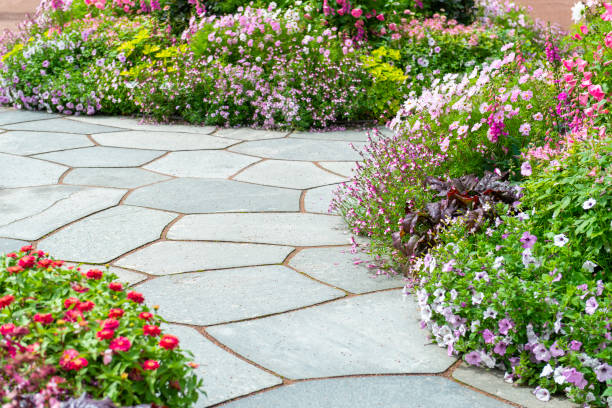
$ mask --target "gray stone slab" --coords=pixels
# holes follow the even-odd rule
[[[5,254],[10,252],[19,250],[22,246],[30,244],[28,242],[16,240],[12,239],[0,238],[0,254]]]
[[[504,382],[503,372],[496,370],[489,371],[484,369],[466,366],[463,362],[453,373],[453,377],[461,382],[520,405],[526,408],[547,408],[552,406],[556,408],[576,408],[580,406],[564,398],[551,397],[550,401],[546,402],[541,401],[535,398],[532,387],[518,386]]]
[[[269,158],[287,160],[310,161],[351,161],[360,160],[359,154],[351,147],[349,142],[339,141],[311,140],[291,138],[279,140],[263,140],[246,142],[230,148],[230,150],[236,152],[264,158]],[[354,144],[358,149],[362,147],[364,143],[356,142]]]
[[[107,267],[107,265],[80,264],[67,263],[65,264],[69,266],[73,266],[76,268],[80,268],[81,271],[87,271],[90,269],[99,269],[103,271],[108,271],[113,274],[117,275],[119,281],[127,284],[131,286],[144,280],[148,277],[141,273],[136,272],[112,266]]]
[[[296,246],[314,246],[350,244],[350,237],[345,224],[340,217],[299,213],[270,213],[238,214],[232,213],[230,214],[213,214],[191,215],[185,216],[170,228],[167,235],[168,239],[183,240],[202,240],[274,244]]]
[[[170,179],[169,177],[138,168],[77,168],[70,171],[63,180],[63,184],[69,184],[108,187],[130,189]]]
[[[118,206],[93,215],[75,223],[55,233],[41,241],[38,246],[58,259],[96,264],[106,263],[134,249],[160,238],[161,232],[176,216],[165,212],[129,206]]]
[[[71,150],[41,154],[34,157],[58,163],[64,164],[71,167],[138,167],[164,154],[163,152],[150,150],[129,149],[108,147],[95,146],[81,149]]]
[[[211,126],[195,126],[176,123],[166,124],[161,124],[151,123],[138,118],[125,117],[83,116],[71,117],[71,120],[99,125],[124,129],[145,131],[166,132],[166,131],[175,132],[199,134],[209,134],[215,131],[216,128]]]
[[[342,378],[301,382],[281,387],[231,402],[222,407],[227,408],[262,408],[266,407],[283,408],[421,408],[438,408],[442,407],[463,408],[510,408],[511,406],[459,385],[445,378],[430,376],[376,376],[372,377]]]
[[[333,184],[335,185],[324,186],[308,190],[306,193],[304,200],[304,206],[306,211],[312,213],[317,213],[328,214],[331,201],[334,196],[334,192],[338,189],[338,184]]]
[[[402,296],[400,290],[374,293],[340,300],[315,307],[260,319],[217,326],[207,329],[212,336],[236,352],[284,377],[296,379],[362,374],[436,373],[445,371],[455,360],[447,355],[446,351],[433,344],[428,345],[427,332],[419,328],[418,321],[420,317],[416,303],[412,298]]]
[[[56,185],[19,189],[13,189],[0,191],[0,236],[4,236],[23,240],[34,241],[55,230],[78,219],[118,204],[127,190],[99,188],[90,188],[71,186]]]
[[[284,266],[273,265],[211,271],[178,275],[165,276],[148,281],[138,286],[150,305],[160,305],[160,312],[169,322],[198,325],[211,325],[279,313],[337,298],[346,295],[342,291],[334,289],[310,279]]]
[[[193,408],[199,408],[206,407],[282,383],[281,379],[260,369],[225,351],[192,328],[175,325],[164,325],[164,332],[171,333],[179,338],[181,348],[191,351],[194,355],[194,362],[200,365],[194,372],[203,379],[206,396],[202,395]]]
[[[315,132],[295,132],[290,135],[291,138],[319,140],[329,140],[350,141],[363,142],[367,141],[369,129],[348,129],[343,131]]]
[[[363,293],[392,288],[402,288],[405,283],[401,277],[376,276],[374,272],[376,269],[366,267],[370,262],[362,255],[351,254],[349,247],[335,247],[331,248],[314,248],[302,250],[290,260],[290,266],[314,278],[353,293]]]
[[[53,184],[57,183],[62,174],[67,170],[67,167],[58,164],[50,163],[45,161],[0,153],[0,188],[13,188],[35,186]]]
[[[94,140],[101,145],[115,147],[158,150],[169,151],[191,150],[222,149],[239,142],[217,137],[202,134],[186,133],[182,133],[175,131],[169,131],[134,130],[100,134],[93,136]]]
[[[218,130],[213,134],[216,136],[223,137],[231,139],[249,141],[257,140],[274,139],[282,138],[288,135],[289,132],[281,132],[277,131],[263,130],[247,128],[238,128],[236,129],[224,128]]]
[[[23,122],[57,118],[59,116],[55,114],[51,114],[44,112],[35,111],[19,110],[7,110],[0,113],[0,125],[6,125]]]
[[[313,163],[294,161],[272,160],[267,160],[252,166],[247,169],[234,178],[235,180],[248,182],[256,184],[297,189],[305,189],[345,181],[346,179],[332,174],[321,169]]]
[[[352,177],[354,173],[353,171],[356,167],[356,162],[319,162],[318,164],[322,167],[328,170],[340,175],[348,178]]]
[[[94,146],[94,144],[86,137],[88,136],[63,133],[16,131],[11,131],[0,134],[0,152],[10,153],[20,155],[30,155],[54,151]]]
[[[227,180],[213,179],[179,178],[141,188],[131,193],[124,203],[140,206],[191,214],[198,213],[288,211],[299,211],[300,191],[262,186]]]
[[[280,264],[295,249],[291,247],[272,245],[200,242],[164,241],[153,244],[128,255],[115,262],[115,265],[145,272],[154,275],[164,275],[213,269],[232,268],[256,265]]]
[[[143,168],[178,177],[224,178],[228,178],[242,169],[258,161],[257,158],[250,157],[224,151],[191,151],[187,152],[177,152],[171,153],[166,156],[147,165]]]
[[[63,118],[54,118],[56,119],[41,120],[19,123],[1,126],[5,129],[12,130],[48,132],[74,133],[77,134],[89,134],[111,132],[121,130],[117,128],[84,123]]]

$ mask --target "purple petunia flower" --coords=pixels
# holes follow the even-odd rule
[[[558,346],[557,342],[556,342],[552,344],[550,348],[551,355],[554,357],[560,357],[564,355],[565,355],[565,351]]]
[[[473,351],[465,355],[465,360],[468,364],[477,366],[478,365],[479,365],[481,361],[481,357],[480,353],[476,351]]]
[[[578,341],[574,340],[572,340],[569,345],[570,349],[570,350],[575,351],[579,351],[582,345],[582,343]]]
[[[522,247],[526,249],[532,249],[534,245],[537,240],[537,238],[535,235],[531,235],[529,231],[525,231],[522,237],[519,241],[523,243]]]
[[[503,356],[506,353],[507,345],[505,342],[501,341],[497,343],[494,348],[493,351],[499,355]]]
[[[494,334],[488,329],[485,329],[482,334],[483,337],[485,341],[485,343],[489,344],[493,343]]]
[[[532,351],[536,359],[535,360],[548,362],[551,358],[551,354],[546,347],[542,344],[536,344]]]
[[[521,175],[525,176],[526,177],[531,176],[532,172],[532,168],[529,162],[527,161],[521,165]]]
[[[606,363],[604,363],[594,368],[598,381],[603,382],[605,382],[611,379],[612,379],[612,366],[611,366]]]
[[[586,302],[585,312],[590,315],[594,314],[595,312],[598,308],[598,303],[595,298],[596,297],[590,297]]]
[[[584,375],[582,372],[578,371],[574,368],[571,368],[566,370],[562,373],[565,378],[567,382],[574,384],[578,389],[584,389],[588,382],[584,379]]]
[[[508,331],[514,327],[514,323],[511,319],[503,318],[505,319],[501,319],[498,323],[499,330],[501,334],[506,335],[508,334]]]

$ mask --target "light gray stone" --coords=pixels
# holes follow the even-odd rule
[[[218,130],[213,134],[216,136],[223,137],[231,139],[248,141],[270,139],[275,139],[282,138],[287,136],[288,132],[284,132],[264,130],[245,128],[239,128],[235,129],[227,128],[223,128]]]
[[[194,362],[200,365],[194,372],[203,379],[206,396],[202,395],[193,408],[200,408],[209,406],[282,383],[280,378],[266,372],[225,351],[192,328],[175,325],[164,325],[164,331],[179,337],[181,348],[191,351],[194,355]]]
[[[134,130],[109,133],[99,134],[93,136],[94,140],[101,145],[107,146],[116,147],[170,151],[190,150],[223,149],[238,142],[221,138],[207,135],[190,133],[182,133],[175,131],[166,131]]]
[[[145,272],[154,275],[165,275],[214,269],[231,268],[255,265],[280,264],[295,249],[291,247],[271,245],[200,242],[164,241],[156,243],[132,253],[117,261],[115,265]]]
[[[212,179],[180,178],[141,188],[135,191],[128,196],[125,203],[139,206],[162,209],[183,213],[202,213],[276,211],[299,211],[300,192],[292,190],[248,184],[230,180]]]
[[[64,164],[71,167],[138,167],[164,154],[163,152],[150,150],[128,149],[96,146],[81,149],[71,150],[41,154],[34,157],[58,163]]]
[[[56,118],[54,119],[33,121],[8,125],[4,125],[3,128],[9,130],[33,131],[44,132],[59,132],[63,133],[88,134],[101,133],[119,131],[120,129],[116,128],[84,123],[64,118]]]
[[[0,192],[0,235],[30,241],[36,240],[53,231],[71,222],[101,210],[117,205],[127,190],[123,190],[100,188],[88,188],[72,186],[55,185],[30,188],[5,190]]]
[[[262,408],[266,407],[283,408],[324,408],[436,408],[441,407],[464,408],[511,408],[511,406],[459,385],[445,378],[430,376],[375,376],[373,377],[341,378],[301,382],[281,387],[231,402],[222,407],[227,408]]]
[[[290,260],[290,266],[314,278],[353,293],[363,293],[392,288],[400,288],[404,286],[404,281],[399,277],[376,276],[373,269],[367,267],[370,262],[363,256],[352,254],[349,247],[334,247],[330,248],[314,248],[302,250]]]
[[[291,138],[319,140],[328,140],[351,141],[363,142],[367,141],[370,129],[348,129],[343,131],[315,132],[295,132],[290,135]]]
[[[54,151],[94,146],[94,145],[86,136],[64,133],[13,131],[0,134],[0,151],[20,155],[30,155]]]
[[[55,233],[41,241],[38,246],[52,254],[55,258],[71,261],[98,264],[106,263],[134,249],[160,238],[161,232],[176,216],[168,213],[149,209],[127,206],[118,206],[93,215],[75,223]]]
[[[415,301],[409,297],[402,297],[400,290],[374,293],[340,300],[315,307],[260,319],[217,326],[207,329],[211,335],[236,352],[284,377],[298,379],[361,374],[431,373],[444,372],[456,360],[447,355],[446,351],[433,344],[428,345],[427,332],[419,328],[417,323],[420,318]]]
[[[256,164],[250,167],[235,177],[235,180],[248,182],[263,185],[297,189],[305,189],[345,181],[344,178],[334,175],[319,168],[313,163],[294,161],[268,160]]]
[[[255,158],[224,151],[191,151],[187,152],[177,152],[171,153],[166,156],[147,165],[143,168],[178,177],[224,178],[228,178],[244,168],[259,160]]]
[[[71,170],[63,179],[63,184],[69,184],[108,187],[130,189],[170,179],[168,177],[138,168],[77,168]]]
[[[293,213],[270,213],[238,214],[232,213],[230,214],[213,214],[191,215],[185,216],[170,228],[167,235],[168,239],[183,240],[207,240],[237,242],[264,243],[295,246],[313,246],[350,244],[350,238],[346,226],[340,217],[311,214]]]
[[[580,406],[564,398],[551,397],[550,401],[546,402],[538,401],[532,392],[532,388],[522,386],[518,386],[506,383],[503,379],[503,372],[496,370],[487,371],[489,370],[466,366],[463,362],[453,373],[453,377],[459,381],[496,396],[515,403],[527,408],[546,408],[550,407],[561,408],[576,408]]]
[[[318,164],[322,167],[328,170],[345,177],[348,178],[352,177],[354,173],[354,169],[356,168],[356,162],[319,162]]]
[[[44,112],[37,111],[17,110],[9,109],[0,113],[0,125],[6,125],[23,122],[57,118],[59,116],[55,114],[51,114]]]
[[[107,271],[114,274],[118,276],[118,281],[127,284],[131,286],[144,280],[148,277],[141,273],[136,272],[112,266],[107,267],[107,265],[80,264],[70,263],[64,264],[68,266],[73,266],[85,272],[91,269],[98,269],[103,271]]]
[[[291,138],[286,139],[253,141],[242,143],[236,146],[231,147],[230,150],[236,152],[264,158],[269,158],[287,160],[310,161],[351,161],[360,160],[359,154],[351,147],[349,142],[339,141],[311,140]],[[355,142],[354,144],[358,149],[364,144],[360,142]]]
[[[67,167],[60,165],[40,160],[0,153],[0,188],[14,188],[35,186],[53,184],[57,183],[62,174],[67,170]]]
[[[284,266],[273,265],[234,269],[228,269],[178,275],[166,276],[148,281],[138,286],[150,305],[160,305],[160,311],[167,320],[176,323],[199,325],[211,325],[278,313],[318,303],[344,296],[343,292],[318,283]]]
[[[19,250],[22,246],[30,244],[28,242],[10,239],[2,238],[0,238],[0,255]]]
[[[86,116],[88,117],[81,116],[77,117],[71,117],[71,120],[105,126],[118,128],[143,131],[166,132],[175,132],[199,134],[206,135],[215,131],[215,127],[209,126],[196,126],[176,123],[166,124],[160,124],[145,122],[140,118],[122,117]]]
[[[324,186],[308,190],[306,193],[304,201],[304,206],[306,211],[312,213],[316,213],[329,214],[330,205],[334,196],[334,192],[338,189],[338,184],[333,184],[335,185]]]

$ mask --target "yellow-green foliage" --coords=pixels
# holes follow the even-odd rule
[[[390,49],[383,46],[375,50],[369,55],[364,55],[360,57],[366,71],[371,75],[373,82],[372,86],[368,91],[368,95],[370,102],[370,107],[376,116],[387,118],[393,115],[398,109],[404,94],[404,85],[408,77],[404,74],[403,70],[395,65],[400,62],[401,56],[399,50]]]

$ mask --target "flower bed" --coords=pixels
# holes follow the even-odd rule
[[[151,403],[155,406],[190,407],[198,398],[201,382],[192,371],[195,364],[190,361],[191,354],[179,349],[179,339],[169,334],[163,334],[160,325],[164,320],[145,306],[142,294],[130,290],[117,281],[115,275],[95,269],[82,272],[78,269],[64,267],[62,262],[54,260],[44,253],[28,246],[0,258],[0,320],[2,373],[0,380],[3,384],[0,397],[14,406],[36,394],[49,406],[68,397],[87,393],[95,399],[109,398],[120,407]]]

